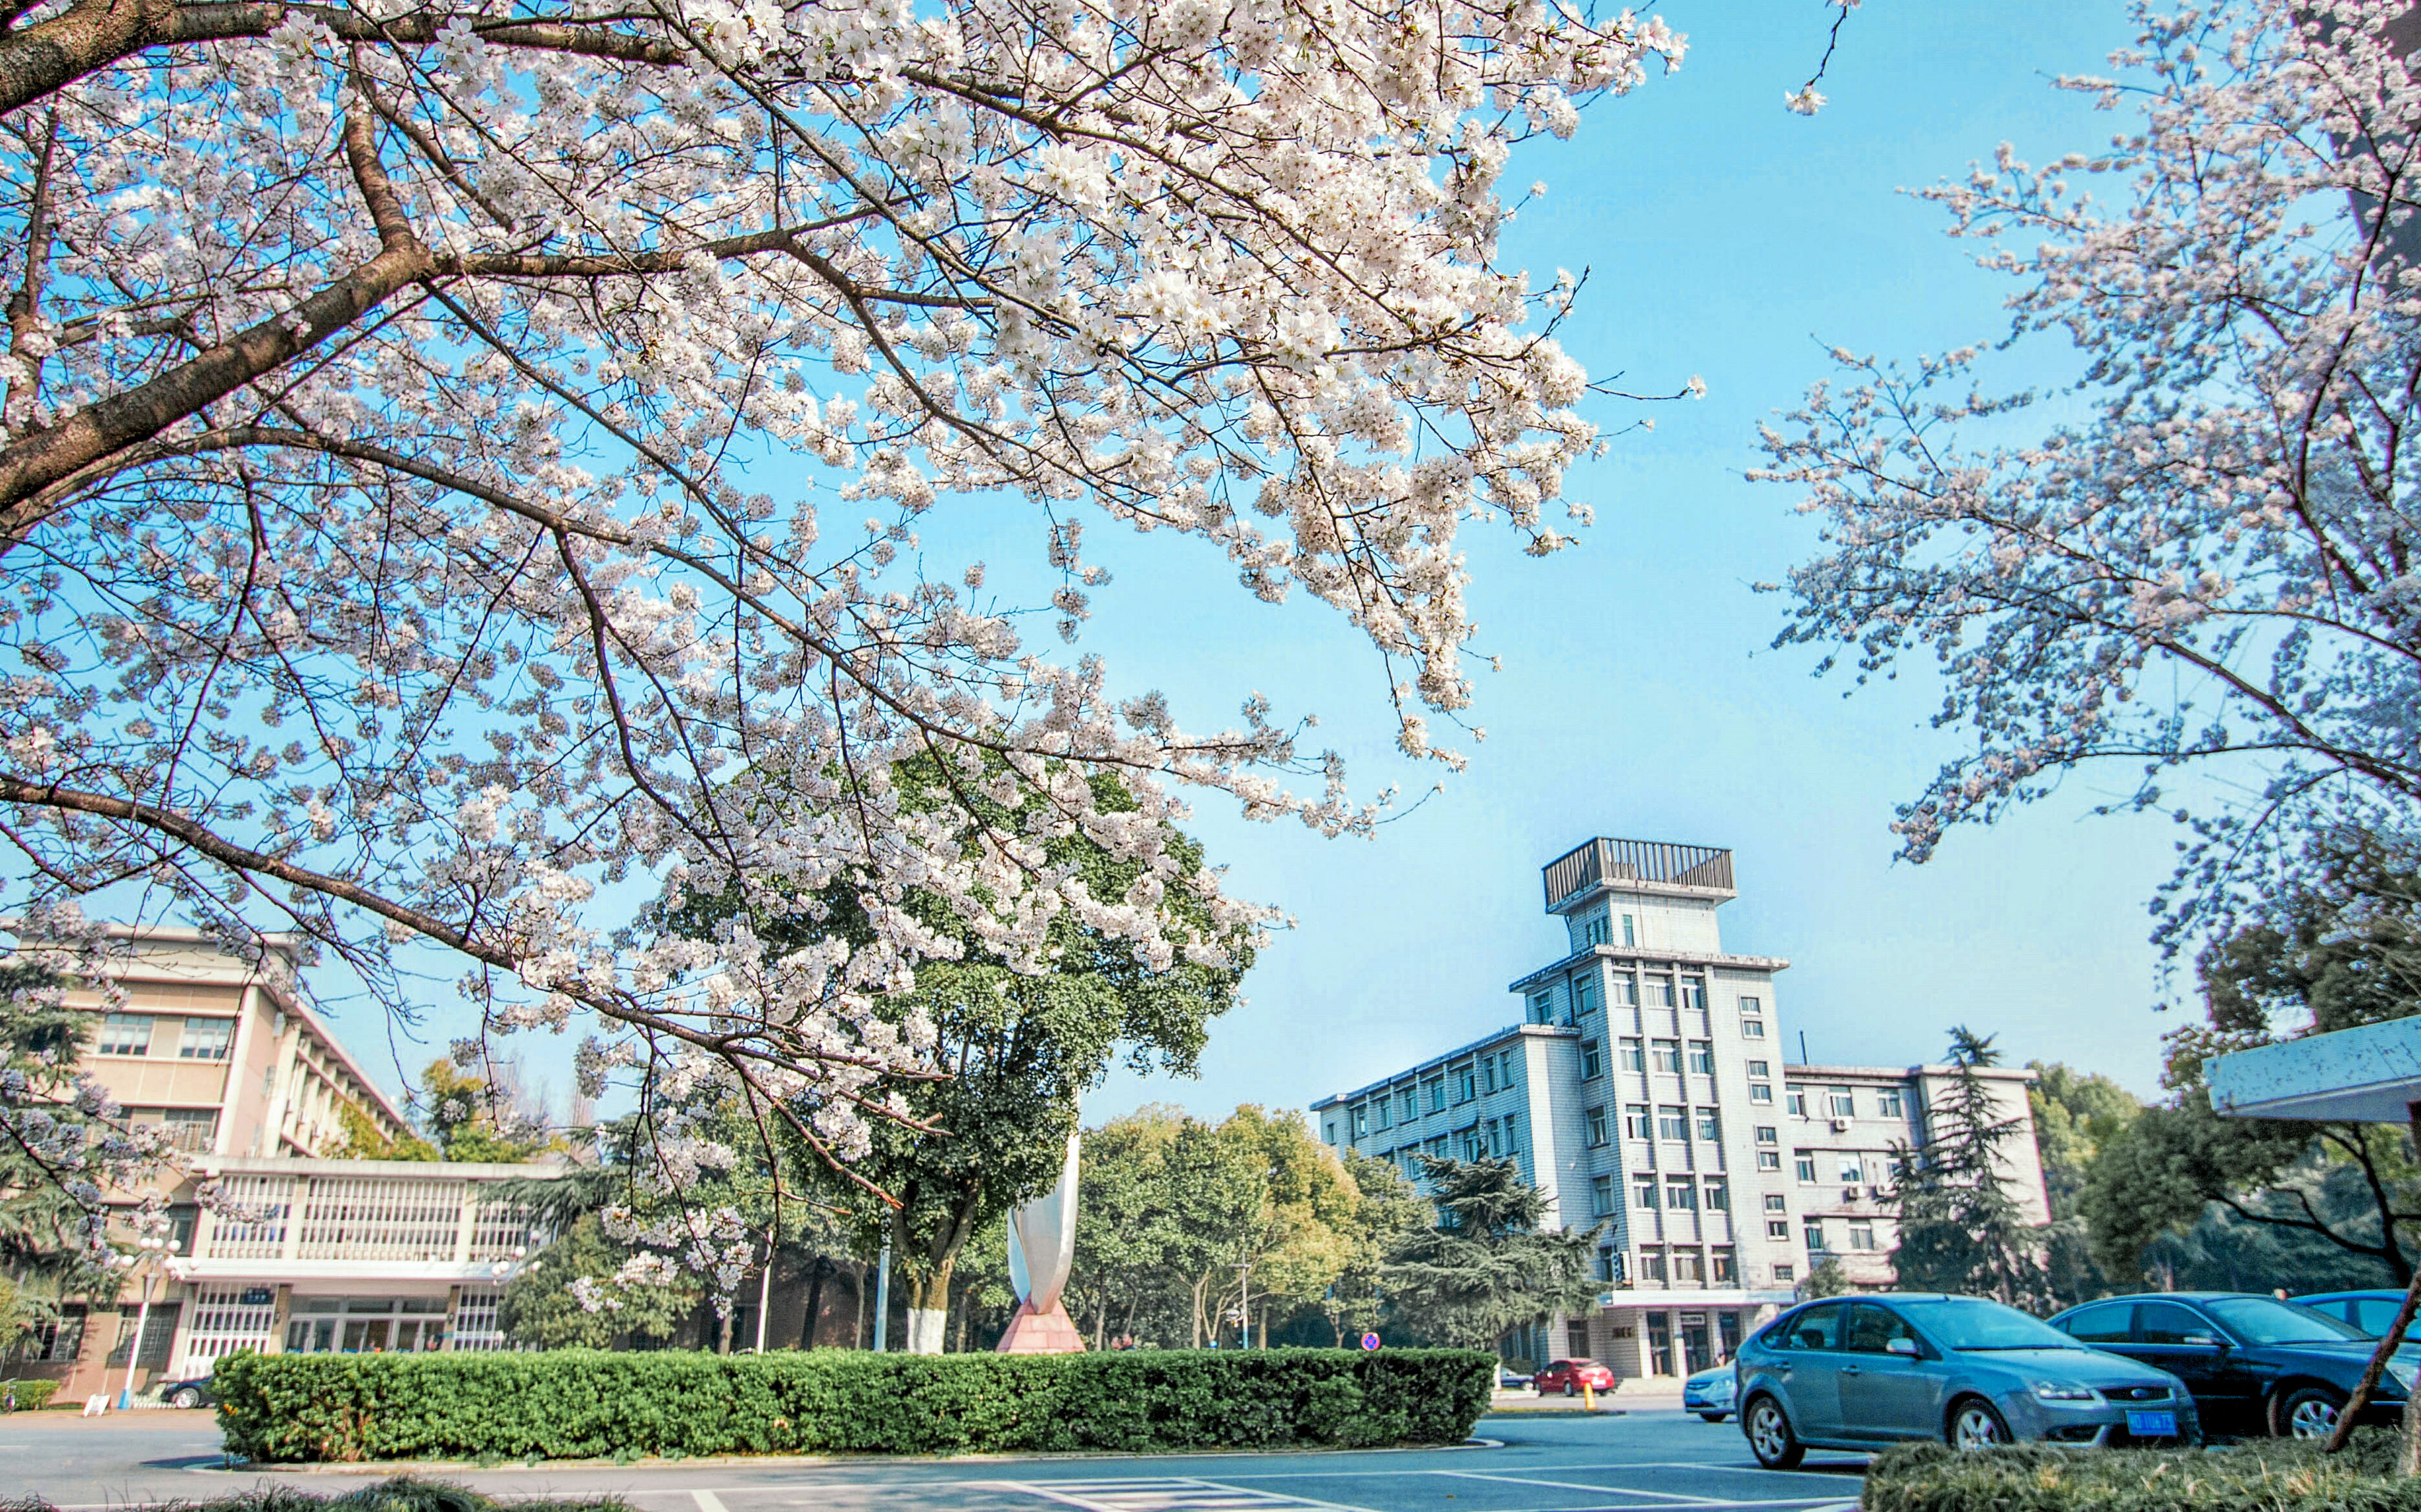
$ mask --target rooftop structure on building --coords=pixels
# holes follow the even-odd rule
[[[1788,1065],[1776,981],[1788,960],[1725,950],[1717,911],[1739,895],[1728,850],[1598,837],[1554,860],[1541,871],[1545,911],[1565,927],[1563,953],[1508,985],[1520,1003],[1520,1022],[1311,1105],[1320,1137],[1342,1154],[1389,1159],[1418,1180],[1421,1157],[1511,1157],[1546,1198],[1551,1224],[1600,1228],[1598,1306],[1585,1317],[1559,1319],[1523,1349],[1534,1361],[1585,1356],[1604,1361],[1620,1376],[1683,1375],[1728,1357],[1749,1329],[1797,1295],[1813,1265],[1837,1257],[1853,1281],[1885,1282],[1897,1231],[1887,1196],[1896,1152],[1920,1143],[1946,1068],[1812,1067]],[[2048,1217],[2024,1090],[2029,1072],[1992,1071],[1998,1104],[2025,1135],[2007,1142],[2021,1204],[2040,1223]]]

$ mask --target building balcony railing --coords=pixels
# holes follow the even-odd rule
[[[281,1262],[340,1262],[474,1266],[502,1262],[540,1243],[526,1209],[491,1195],[499,1180],[554,1174],[550,1168],[313,1161],[232,1161],[220,1176],[222,1203],[202,1215],[194,1237],[191,1263],[207,1268],[214,1261]]]
[[[1574,894],[1601,882],[1631,882],[1705,889],[1728,893],[1735,891],[1730,850],[1724,849],[1597,837],[1550,863],[1543,870],[1545,903],[1550,909]]]

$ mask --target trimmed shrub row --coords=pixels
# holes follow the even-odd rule
[[[57,1380],[42,1379],[0,1380],[0,1410],[5,1410],[12,1399],[15,1411],[39,1411],[49,1404],[61,1383]]]
[[[2393,1478],[2398,1443],[2394,1429],[2360,1429],[2343,1454],[2327,1457],[2316,1442],[2261,1440],[2214,1451],[2131,1449],[2106,1450],[2031,1445],[1960,1454],[1936,1442],[1895,1448],[1876,1457],[1866,1478],[1862,1512],[2421,1512],[2421,1480]]]
[[[1489,1403],[1495,1362],[1488,1353],[1447,1350],[1153,1350],[1047,1357],[881,1354],[829,1349],[727,1356],[684,1351],[233,1356],[215,1368],[219,1416],[227,1450],[261,1462],[599,1457],[818,1453],[920,1454],[1373,1446],[1460,1442]]]

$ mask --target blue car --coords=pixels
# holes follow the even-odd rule
[[[2084,1444],[2197,1443],[2202,1434],[2194,1399],[2175,1375],[2091,1348],[2018,1310],[1986,1299],[1933,1294],[1893,1293],[1811,1302],[1784,1314],[1742,1345],[1736,1363],[1742,1428],[1758,1462],[1773,1470],[1797,1466],[1808,1447],[1867,1451],[1894,1442],[1933,1439],[1969,1449],[2024,1441]]]
[[[1738,1380],[1734,1366],[1727,1364],[1696,1373],[1686,1380],[1683,1390],[1683,1407],[1710,1423],[1721,1423],[1735,1410]]]

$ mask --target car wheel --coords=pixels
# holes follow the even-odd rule
[[[2346,1398],[2340,1394],[2325,1387],[2306,1386],[2281,1395],[2273,1403],[2271,1427],[2273,1436],[2304,1439],[2325,1438],[2334,1431]]]
[[[172,1407],[182,1409],[195,1409],[203,1406],[202,1394],[198,1388],[188,1386],[180,1389],[171,1395],[169,1401]]]
[[[1771,1397],[1758,1396],[1751,1401],[1743,1417],[1743,1427],[1753,1452],[1761,1466],[1771,1470],[1789,1470],[1802,1463],[1805,1452],[1779,1404]]]
[[[2000,1414],[1988,1402],[1976,1397],[1966,1397],[1955,1404],[1949,1417],[1946,1440],[1951,1446],[1961,1451],[1979,1450],[2007,1444],[2012,1442],[2011,1435]]]
[[[1567,1379],[1563,1384],[1562,1393],[1569,1398],[1577,1395],[1577,1386],[1573,1380]]]

